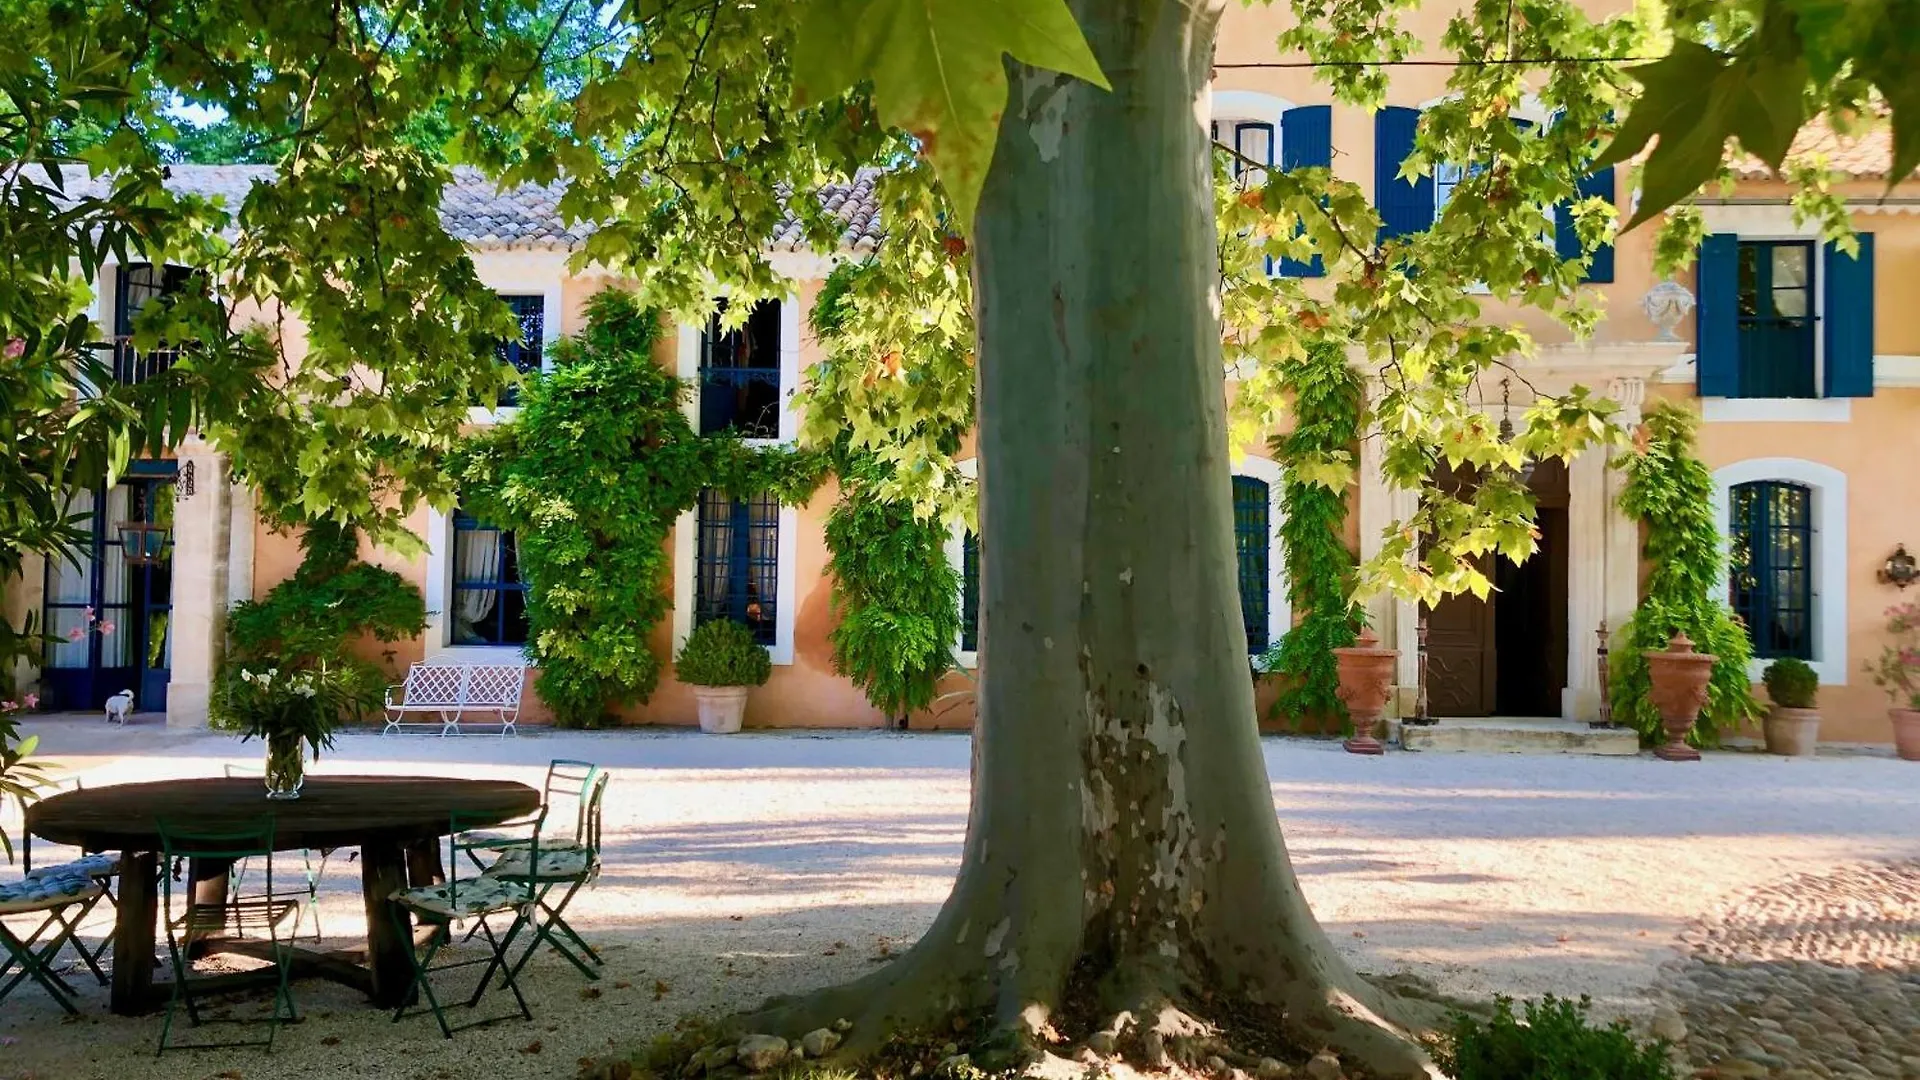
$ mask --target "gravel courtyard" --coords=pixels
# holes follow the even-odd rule
[[[607,804],[605,874],[569,915],[608,958],[603,979],[591,985],[553,954],[536,958],[523,980],[536,1017],[442,1039],[424,1015],[394,1024],[343,988],[309,980],[294,987],[305,1021],[282,1031],[271,1059],[252,1049],[152,1056],[159,1020],[107,1016],[104,991],[83,979],[84,1016],[71,1022],[35,987],[22,987],[0,1007],[0,1080],[327,1078],[571,1077],[578,1059],[655,1034],[685,1013],[718,1010],[860,974],[922,932],[947,890],[964,835],[970,750],[966,736],[873,733],[749,734],[727,738],[642,731],[602,734],[530,732],[517,739],[345,736],[315,771],[507,777],[538,785],[549,757],[594,759],[615,770]],[[1882,757],[1850,756],[1807,761],[1728,753],[1688,766],[1649,759],[1397,754],[1358,759],[1327,743],[1272,739],[1263,744],[1276,807],[1312,905],[1337,943],[1363,971],[1415,973],[1453,995],[1591,994],[1605,1011],[1644,1017],[1691,984],[1682,950],[1709,940],[1749,892],[1778,908],[1769,885],[1920,857],[1920,769]],[[257,763],[260,748],[221,736],[170,734],[152,721],[120,732],[91,720],[39,722],[44,752],[95,784],[218,773],[223,762]],[[326,875],[321,916],[326,935],[344,944],[363,933],[357,866],[336,857]],[[1920,974],[1896,971],[1892,994],[1920,1004]],[[1897,1041],[1882,1056],[1898,1070],[1906,1064]]]

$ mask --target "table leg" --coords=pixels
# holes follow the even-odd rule
[[[372,978],[372,999],[376,1005],[387,1008],[397,1007],[403,1002],[410,988],[413,974],[411,952],[413,946],[411,920],[404,910],[388,900],[389,895],[407,886],[407,859],[400,844],[389,842],[370,842],[362,845],[360,858],[363,878],[363,895],[368,926],[368,965]]]
[[[409,885],[413,887],[444,884],[446,871],[440,854],[440,844],[434,840],[412,842],[407,849],[406,856]]]
[[[114,957],[110,995],[110,1010],[117,1015],[129,1016],[142,1014],[158,1004],[154,989],[154,952],[158,911],[158,860],[153,852],[124,852],[121,859],[120,884],[114,942]]]

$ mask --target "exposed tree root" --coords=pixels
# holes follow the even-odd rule
[[[795,1049],[776,1072],[817,1067],[894,1080],[928,1076],[1029,1075],[1051,1077],[1131,1073],[1214,1077],[1220,1080],[1278,1080],[1290,1076],[1320,1076],[1333,1055],[1348,1080],[1438,1077],[1420,1039],[1438,1026],[1444,1007],[1387,993],[1369,984],[1358,993],[1299,985],[1275,1003],[1211,990],[1156,964],[1156,978],[1144,978],[1133,964],[1097,972],[1084,956],[1063,976],[1036,979],[986,963],[986,951],[932,946],[932,933],[918,947],[865,978],[791,998],[779,998],[714,1025],[691,1025],[640,1069],[663,1080],[711,1077],[732,1080],[753,1074],[732,1052],[749,1035],[788,1039]],[[834,1045],[822,1056],[803,1059],[797,1047],[804,1036],[822,1029],[835,1033]],[[628,1075],[603,1061],[584,1075],[608,1079]],[[1120,986],[1132,996],[1116,1004]]]

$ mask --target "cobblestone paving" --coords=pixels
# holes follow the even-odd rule
[[[1681,935],[1687,954],[1664,970],[1659,990],[1671,1004],[1655,1015],[1654,1033],[1677,1039],[1697,1076],[1742,1080],[1867,1080],[1920,1080],[1920,861],[1854,867],[1828,873],[1798,875],[1737,897]]]

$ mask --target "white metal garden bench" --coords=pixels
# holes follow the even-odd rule
[[[382,735],[402,732],[406,727],[439,725],[441,736],[462,734],[460,726],[466,713],[495,713],[501,726],[500,735],[518,734],[516,727],[527,667],[517,664],[473,664],[469,665],[412,663],[404,684],[387,688],[385,698],[386,724]],[[410,714],[438,718],[409,721]],[[394,690],[402,691],[398,702],[394,697]]]

